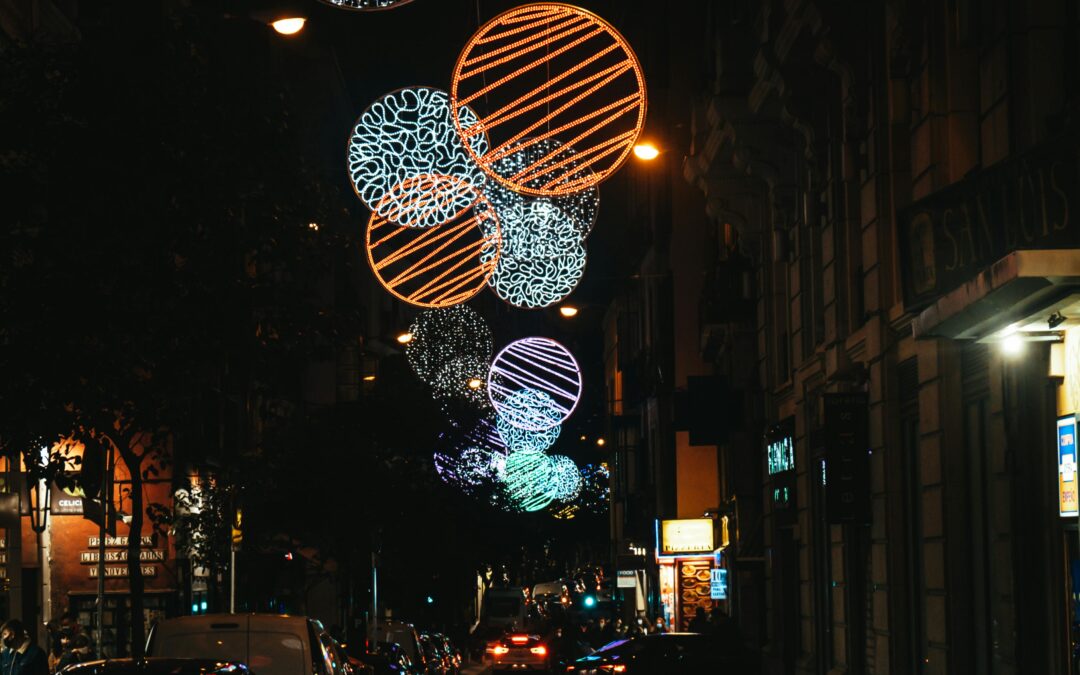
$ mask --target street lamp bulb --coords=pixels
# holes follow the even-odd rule
[[[604,438],[598,438],[596,441],[596,445],[602,447],[606,444],[606,442]]]
[[[635,145],[633,151],[636,157],[642,160],[649,161],[656,159],[660,153],[659,149],[654,144],[647,142],[646,142]]]
[[[1000,343],[1002,352],[1007,355],[1014,356],[1020,353],[1023,347],[1023,342],[1020,336],[1016,334],[1010,334]]]
[[[398,335],[396,339],[401,344],[408,344],[414,339],[414,335],[410,332],[405,332]]]
[[[363,381],[368,382],[372,382],[376,380],[376,376],[372,374],[370,375],[365,375],[362,379]]]
[[[559,308],[560,313],[563,317],[570,318],[576,316],[580,310],[576,307],[571,305],[564,305]]]
[[[475,390],[480,388],[483,384],[483,381],[478,378],[473,378],[468,381],[468,387]]]
[[[289,17],[280,19],[272,22],[271,25],[276,32],[282,35],[294,35],[303,30],[306,22],[306,18],[300,17]]]

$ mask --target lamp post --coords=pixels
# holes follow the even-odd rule
[[[51,455],[49,447],[43,447],[36,455],[32,452],[26,454],[30,525],[36,535],[38,559],[40,566],[40,600],[42,612],[38,626],[38,637],[43,638],[44,627],[51,619],[50,577],[48,529],[48,519],[50,508],[51,486]]]

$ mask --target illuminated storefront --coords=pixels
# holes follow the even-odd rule
[[[714,525],[711,518],[656,521],[656,525],[660,586],[660,598],[665,619],[670,629],[677,631],[687,631],[698,606],[709,612],[714,606],[711,589],[715,556]]]

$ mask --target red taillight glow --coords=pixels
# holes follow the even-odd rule
[[[493,653],[498,655],[501,654],[506,654],[509,652],[509,648],[501,645],[493,648]]]
[[[510,638],[514,644],[524,644],[529,641],[529,637],[521,635],[515,635]]]
[[[606,673],[622,673],[626,672],[626,666],[621,664],[617,665],[609,665],[602,665],[598,668],[602,671]]]
[[[544,646],[538,646],[530,649],[532,654],[541,655],[541,656],[546,655],[547,651]]]

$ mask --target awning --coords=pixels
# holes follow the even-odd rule
[[[1074,303],[1069,297],[1080,292],[1080,249],[1055,249],[1051,250],[1021,250],[1008,254],[959,287],[941,297],[920,313],[913,323],[913,333],[916,338],[943,337],[955,339],[978,340],[986,338],[1010,325],[1031,320],[1036,315],[1049,314]]]

